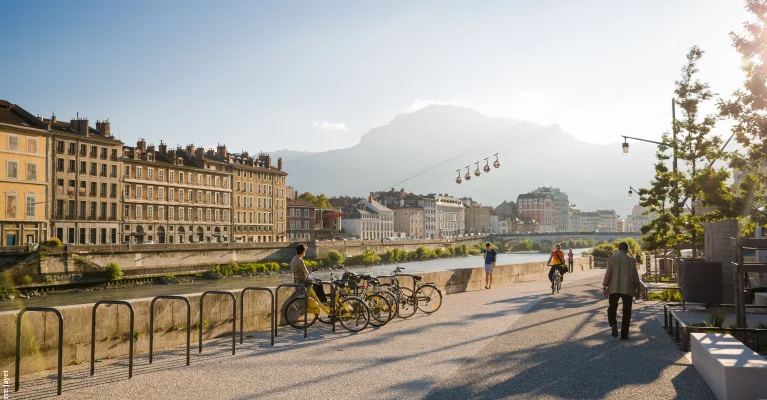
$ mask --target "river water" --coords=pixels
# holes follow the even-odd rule
[[[227,290],[238,289],[250,286],[259,286],[272,287],[286,283],[292,283],[292,274],[276,274],[247,277],[234,276],[218,280],[199,280],[168,285],[142,285],[131,287],[73,293],[67,290],[49,292],[48,296],[25,299],[18,298],[8,301],[0,301],[0,311],[6,311],[17,310],[26,307],[53,307],[93,303],[100,300],[123,300],[145,298],[149,298],[160,295],[178,295],[203,292],[209,290]],[[430,271],[459,269],[483,266],[482,256],[471,256],[403,263],[395,265],[383,265],[371,267],[362,267],[350,268],[351,271],[371,273],[373,275],[388,275],[398,265],[405,268],[404,273],[412,274]],[[548,260],[548,254],[536,253],[505,253],[498,254],[497,265],[514,264]],[[328,278],[329,271],[317,271],[311,275],[320,278]],[[588,249],[573,249],[576,257]]]

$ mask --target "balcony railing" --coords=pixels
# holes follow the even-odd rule
[[[117,161],[117,156],[115,155],[110,155],[110,158],[109,159],[113,161]]]
[[[115,193],[112,193],[108,196],[111,198],[115,198],[117,197]]]

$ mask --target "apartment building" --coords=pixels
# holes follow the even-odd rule
[[[90,244],[110,244],[119,242],[121,229],[120,216],[120,194],[122,190],[122,143],[111,135],[110,121],[97,121],[94,128],[89,126],[89,119],[79,117],[68,122],[59,121],[54,114],[50,119],[42,120],[51,127],[53,148],[52,162],[51,199],[52,204],[51,227],[52,236],[59,238],[63,243]]]
[[[216,242],[229,241],[231,237],[231,194],[232,167],[227,164],[211,158],[203,148],[192,145],[170,149],[162,141],[157,148],[147,145],[145,140],[140,139],[135,147],[123,146],[124,173],[123,212],[124,223],[123,240],[127,242],[182,243]]]
[[[405,233],[406,237],[423,239],[425,237],[424,226],[424,222],[425,212],[424,208],[418,207],[401,207],[393,209],[394,213],[394,231],[398,233]]]
[[[540,193],[527,193],[518,195],[517,202],[519,218],[523,220],[534,220],[539,223],[538,229],[543,232],[551,232],[555,231],[557,227],[556,220],[556,216],[551,195]]]
[[[355,204],[346,207],[342,210],[348,214],[342,220],[342,226],[345,233],[358,237],[363,240],[375,240],[394,237],[394,212],[371,198],[360,200]]]
[[[559,188],[549,187],[540,187],[531,192],[550,196],[551,200],[551,205],[553,209],[553,220],[549,227],[551,232],[571,232],[573,227],[570,226],[570,217],[569,219],[570,205],[568,195],[560,190]]]
[[[287,198],[287,221],[288,225],[287,234],[287,239],[293,241],[312,241],[316,240],[315,227],[317,207],[312,203],[304,199],[296,198]]]
[[[465,228],[468,233],[479,233],[483,234],[492,232],[492,220],[491,216],[494,212],[492,208],[488,207],[484,207],[480,204],[474,202],[470,199],[462,199],[465,209]]]
[[[47,124],[16,105],[0,99],[0,183],[0,238],[2,246],[14,246],[38,243],[48,239],[49,161],[50,137]]]

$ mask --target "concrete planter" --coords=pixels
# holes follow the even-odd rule
[[[721,304],[722,300],[722,264],[717,262],[708,262],[697,260],[686,260],[682,259],[679,263],[678,280],[684,302],[711,304]]]

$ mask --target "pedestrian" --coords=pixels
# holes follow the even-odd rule
[[[561,249],[561,245],[557,244],[551,254],[548,260],[547,265],[551,267],[548,275],[549,279],[552,283],[552,289],[553,287],[553,276],[555,270],[559,270],[561,275],[561,280],[563,281],[564,274],[567,272],[564,255],[564,253]]]
[[[609,294],[608,320],[611,328],[613,337],[618,337],[617,315],[618,299],[622,301],[623,305],[622,322],[620,334],[620,340],[628,340],[629,326],[631,318],[632,304],[632,296],[638,299],[641,292],[639,278],[636,266],[636,259],[627,254],[629,245],[625,242],[621,242],[618,246],[618,253],[610,257],[603,283],[604,292]]]
[[[486,277],[486,284],[485,288],[490,290],[492,283],[492,278],[493,272],[497,259],[497,251],[492,248],[492,243],[486,243],[485,258],[485,262],[484,266]]]
[[[636,266],[638,270],[642,264],[642,260],[641,255],[639,252],[637,252],[636,257]]]
[[[572,249],[573,248],[570,248],[568,254],[568,262],[569,272],[571,273],[573,272],[574,256]]]
[[[323,302],[327,301],[325,294],[323,285],[319,283],[312,283],[308,269],[306,267],[303,259],[306,255],[308,246],[300,242],[296,247],[297,255],[290,261],[290,268],[294,278],[294,284],[300,285],[304,285],[308,292],[310,286],[311,286],[318,298]]]

